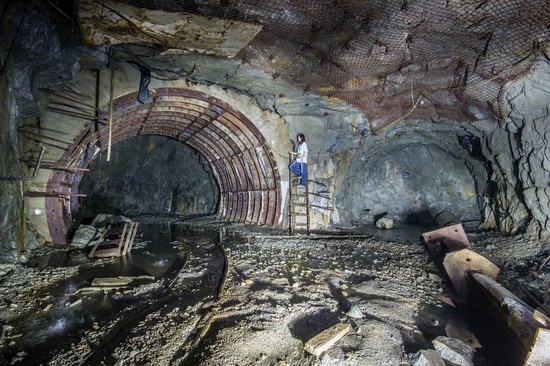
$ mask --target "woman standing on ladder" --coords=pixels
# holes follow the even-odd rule
[[[296,138],[298,143],[295,152],[290,152],[291,156],[296,156],[296,159],[290,164],[289,169],[295,174],[301,178],[298,187],[305,187],[307,183],[307,162],[308,148],[306,143],[304,134],[298,134]]]

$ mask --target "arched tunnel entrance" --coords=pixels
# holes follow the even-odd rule
[[[155,90],[151,103],[142,104],[137,99],[137,93],[128,94],[113,101],[112,129],[111,145],[133,136],[154,135],[165,136],[192,147],[206,158],[219,185],[220,195],[217,215],[219,219],[235,222],[274,226],[280,223],[282,201],[280,177],[275,160],[263,135],[248,118],[223,101],[200,92],[176,88],[160,88]],[[101,151],[106,151],[109,143],[108,113],[99,113],[96,124],[91,121],[84,125],[84,130],[66,150],[57,166],[72,166],[67,170],[54,170],[47,187],[52,196],[46,198],[47,217],[49,230],[54,243],[66,243],[74,215],[79,209],[79,187],[85,170]]]
[[[73,219],[74,225],[84,224],[101,214],[122,215],[128,217],[159,216],[176,216],[180,219],[216,214],[219,200],[219,187],[209,163],[199,152],[187,145],[163,136],[153,135],[145,136],[134,136],[118,142],[113,146],[110,161],[105,160],[105,154],[94,160],[89,166],[89,171],[85,173],[79,187],[79,192],[84,195],[79,197],[82,220],[75,212]]]

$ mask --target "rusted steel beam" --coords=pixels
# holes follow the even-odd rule
[[[446,254],[443,261],[443,265],[456,291],[461,297],[466,298],[468,297],[469,279],[468,274],[472,272],[478,272],[486,275],[495,280],[500,270],[500,269],[489,260],[473,251],[468,249],[463,249],[451,252]]]
[[[254,196],[253,192],[248,191],[246,192],[247,196],[247,202],[246,215],[244,219],[244,222],[250,222],[252,221],[254,202]]]
[[[151,103],[148,104],[148,108],[146,112],[146,114],[143,121],[141,125],[140,131],[137,135],[141,134],[141,133],[147,124],[150,117],[152,111],[154,110],[156,102],[157,102],[157,96],[154,96],[152,99]]]
[[[212,168],[217,174],[219,178],[219,181],[221,193],[226,193],[229,189],[229,187],[228,178],[222,164],[217,160],[211,160],[211,164]]]
[[[217,106],[210,106],[210,108],[206,111],[197,116],[196,117],[193,125],[198,126],[191,137],[195,134],[199,133],[205,128],[211,125],[214,120],[222,113],[225,111]]]
[[[498,343],[506,344],[506,358],[512,357],[511,364],[523,364],[527,365],[550,364],[550,359],[547,351],[545,363],[529,363],[530,350],[535,349],[548,341],[544,336],[550,327],[550,319],[532,308],[496,281],[500,269],[487,259],[467,247],[469,243],[461,225],[460,224],[421,234],[426,242],[431,241],[430,251],[434,257],[439,258],[442,251],[441,244],[445,245],[449,251],[443,259],[443,265],[450,278],[457,293],[462,297],[480,309],[488,309],[492,319],[488,325],[498,332],[491,337],[499,336],[503,337]],[[539,353],[535,352],[535,359],[541,357]],[[543,336],[538,340],[539,331]]]
[[[44,192],[28,191],[24,194],[29,197],[60,197],[67,196],[82,197],[86,197],[86,194],[82,194],[75,192]]]
[[[259,223],[260,221],[261,214],[263,202],[262,201],[262,192],[254,191],[255,192],[250,192],[253,194],[254,198],[254,205],[252,217],[252,222],[256,222]]]
[[[528,360],[530,351],[535,345],[539,331],[548,332],[550,329],[550,319],[541,313],[535,310],[493,279],[481,273],[472,272],[470,275],[474,282],[491,303],[492,307],[503,318],[505,323],[516,341],[515,343],[523,349],[524,358]],[[546,352],[545,359],[546,363],[541,363],[540,365],[550,364],[550,353]]]
[[[471,247],[465,232],[461,224],[457,224],[450,226],[444,227],[436,230],[424,233],[422,235],[424,241],[427,245],[432,255],[437,257],[442,254],[442,244],[450,251],[462,249]]]
[[[239,196],[240,201],[239,222],[243,223],[247,223],[246,219],[248,215],[249,203],[249,199],[250,199],[248,191],[244,191],[240,193],[240,198]]]
[[[48,226],[52,242],[56,244],[66,244],[66,236],[71,223],[71,216],[70,203],[65,200],[58,197],[45,197],[45,203]],[[83,130],[75,140],[75,143],[67,148],[62,156],[56,164],[65,165],[72,160],[71,157],[75,151],[79,150],[78,144],[89,139],[93,134],[91,131],[94,125],[90,120],[84,126]],[[49,191],[57,190],[63,184],[67,184],[72,185],[72,182],[74,174],[67,174],[67,171],[53,169],[52,173],[48,182],[46,190]]]

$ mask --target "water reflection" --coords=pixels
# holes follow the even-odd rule
[[[98,292],[86,295],[77,294],[78,289],[89,286],[95,277],[142,276],[152,276],[157,280],[172,276],[182,265],[181,249],[170,244],[173,240],[173,228],[168,224],[140,224],[138,244],[124,257],[103,260],[106,264],[93,268],[84,253],[70,252],[57,252],[47,256],[36,257],[30,260],[27,265],[43,269],[54,267],[69,267],[83,262],[84,257],[88,264],[80,265],[77,275],[35,292],[35,298],[43,310],[33,311],[8,323],[13,327],[11,335],[21,335],[13,339],[9,347],[4,347],[0,353],[0,364],[10,364],[18,359],[17,354],[28,353],[24,358],[24,364],[37,364],[49,360],[48,352],[72,343],[71,335],[89,328],[96,322],[118,312],[135,302],[135,297],[114,296],[113,292]],[[182,234],[180,229],[177,234]]]

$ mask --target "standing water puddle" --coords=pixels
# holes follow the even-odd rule
[[[90,286],[93,279],[98,277],[139,276],[154,277],[156,282],[164,278],[172,279],[184,263],[183,249],[173,245],[176,236],[181,238],[186,232],[167,224],[141,224],[134,249],[124,257],[114,258],[100,267],[86,268],[84,256],[71,257],[64,253],[56,253],[52,256],[38,257],[29,261],[29,265],[44,269],[48,265],[56,264],[65,267],[80,264],[79,272],[74,276],[49,287],[40,289],[33,294],[39,308],[45,310],[31,311],[7,324],[13,328],[10,346],[4,348],[0,354],[0,364],[36,364],[49,361],[49,351],[71,344],[71,336],[84,332],[98,322],[141,300],[141,296],[122,297],[117,291],[100,292],[85,295],[75,293],[78,289]]]

